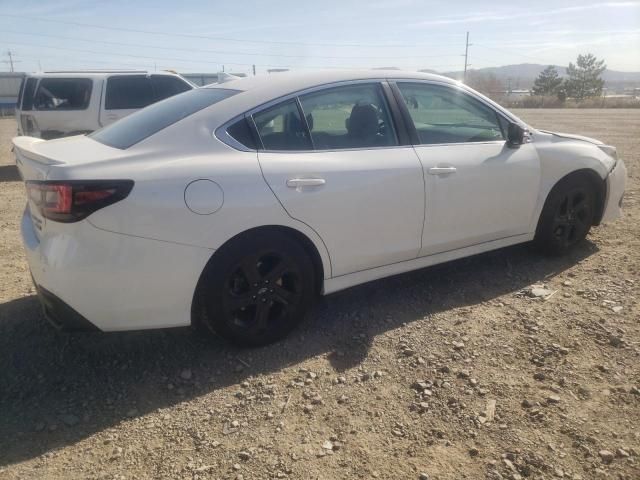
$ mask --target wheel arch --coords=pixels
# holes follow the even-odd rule
[[[599,225],[603,215],[606,202],[607,188],[606,182],[597,171],[591,168],[581,168],[571,171],[560,178],[549,188],[541,205],[536,222],[536,228],[539,222],[542,212],[550,195],[559,184],[569,178],[578,177],[585,178],[591,185],[595,194],[595,209],[593,223],[594,226]]]
[[[317,246],[314,243],[306,234],[292,227],[280,225],[263,225],[243,231],[226,240],[210,257],[201,272],[193,295],[191,313],[192,322],[199,317],[202,312],[199,299],[202,294],[203,280],[207,271],[218,256],[224,255],[226,249],[232,244],[244,238],[251,236],[258,236],[267,232],[278,232],[288,236],[301,245],[311,260],[314,270],[314,278],[316,289],[316,294],[319,295],[324,291],[325,272],[330,274],[330,265],[326,265]]]

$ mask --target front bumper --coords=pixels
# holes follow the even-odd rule
[[[184,326],[191,324],[191,307],[193,296],[199,277],[211,255],[212,250],[114,233],[96,228],[87,221],[65,224],[47,221],[42,233],[37,234],[28,207],[21,221],[21,233],[28,263],[48,318],[55,324],[62,327],[87,327],[104,331],[130,330]]]
[[[627,173],[626,167],[623,161],[618,159],[617,163],[609,174],[606,180],[607,184],[607,196],[602,217],[601,222],[607,222],[612,221],[620,217],[622,213],[622,200],[625,189]]]

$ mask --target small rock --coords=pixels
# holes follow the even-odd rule
[[[313,410],[313,406],[309,404],[305,405],[304,404],[303,411],[306,413],[311,413]]]
[[[610,451],[606,450],[603,449],[598,452],[598,454],[604,463],[608,463],[612,462],[614,458],[614,454]]]
[[[614,306],[610,309],[615,313],[620,313],[623,309],[623,307],[621,306]]]
[[[541,298],[546,297],[554,293],[550,290],[542,287],[534,287],[528,292],[530,297],[535,298]]]
[[[333,444],[332,442],[327,440],[323,443],[322,448],[326,450],[333,450],[334,445]]]
[[[191,369],[190,369],[186,368],[188,369],[183,369],[180,374],[180,377],[184,380],[190,380],[192,377],[192,373]]]
[[[533,376],[534,379],[540,381],[542,381],[546,379],[546,375],[542,372],[536,372]]]
[[[460,350],[464,349],[465,345],[464,342],[461,342],[453,341],[452,344],[455,350]]]
[[[419,480],[430,480],[430,478],[428,474],[426,473],[420,473],[418,477]]]
[[[246,451],[242,451],[240,452],[239,452],[238,456],[241,460],[246,461],[250,459],[251,457],[250,453]]]
[[[479,450],[476,448],[474,447],[469,449],[469,454],[471,457],[475,457],[479,455]]]
[[[621,448],[618,448],[616,452],[616,456],[623,458],[629,457],[630,454],[625,450]]]
[[[522,407],[527,408],[531,408],[535,406],[535,402],[528,399],[526,399],[522,401]]]
[[[614,347],[618,348],[624,345],[624,340],[620,337],[613,335],[612,334],[609,338],[609,344]]]
[[[555,404],[560,403],[561,399],[559,396],[555,395],[550,395],[546,398],[547,400],[547,402],[551,404]]]

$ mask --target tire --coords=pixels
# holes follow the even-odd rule
[[[266,231],[240,237],[218,250],[207,266],[198,286],[198,299],[202,308],[199,322],[210,330],[239,345],[255,347],[272,343],[284,337],[300,323],[313,301],[315,289],[314,280],[314,268],[311,260],[302,246],[284,233],[273,231]]]
[[[595,213],[595,196],[590,180],[583,176],[574,175],[566,177],[556,184],[549,194],[542,211],[535,234],[534,243],[539,250],[552,255],[563,255],[585,239],[593,223]]]

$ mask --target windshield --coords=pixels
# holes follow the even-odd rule
[[[121,149],[126,149],[167,127],[199,111],[234,95],[240,91],[235,90],[216,88],[204,88],[191,90],[151,105],[89,135],[92,139],[109,146]]]

